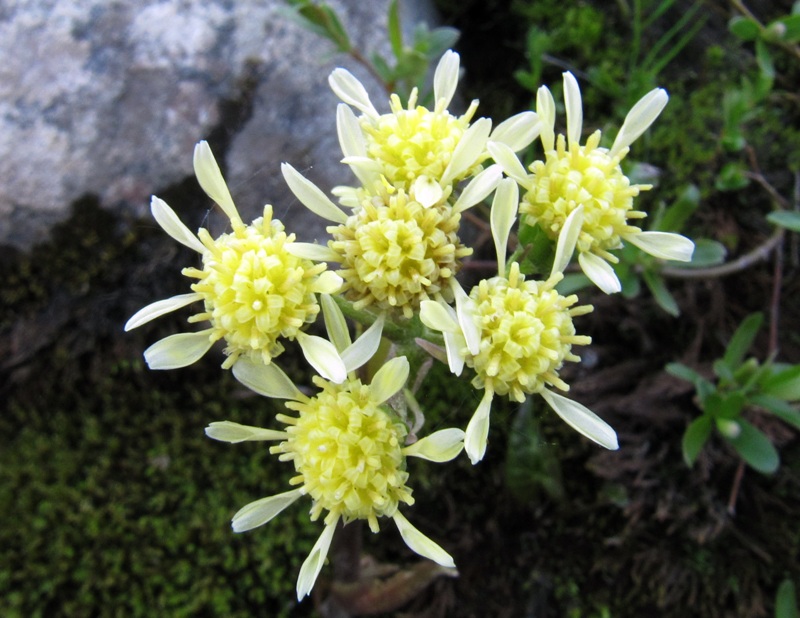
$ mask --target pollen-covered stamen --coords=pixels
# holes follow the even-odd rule
[[[595,131],[583,147],[574,142],[568,148],[563,134],[558,136],[555,149],[545,153],[545,161],[535,161],[532,166],[531,189],[523,196],[519,211],[533,224],[538,224],[553,240],[557,237],[567,217],[580,206],[584,207],[582,231],[576,244],[579,252],[591,252],[609,261],[617,261],[608,251],[622,246],[622,236],[640,232],[639,228],[628,224],[628,219],[638,219],[647,216],[644,212],[633,210],[633,199],[642,191],[651,189],[651,185],[631,185],[619,165],[627,150],[612,158],[605,149],[598,147],[601,131]]]
[[[272,209],[267,205],[263,217],[246,226],[237,220],[232,222],[232,231],[214,240],[206,230],[200,230],[198,236],[205,247],[202,270],[189,267],[182,272],[187,276],[198,279],[191,289],[203,297],[206,310],[191,317],[190,322],[210,320],[212,327],[210,336],[213,340],[224,339],[227,344],[225,351],[228,357],[222,367],[229,368],[242,354],[267,364],[284,350],[279,338],[293,339],[301,327],[314,320],[319,310],[315,294],[318,276],[326,269],[325,265],[297,257],[287,251],[287,246],[294,241],[294,235],[286,236],[282,223],[272,219]]]
[[[404,425],[374,400],[369,387],[356,380],[337,385],[315,376],[314,383],[323,389],[318,396],[306,402],[287,402],[287,407],[300,413],[296,419],[282,415],[278,419],[287,424],[288,439],[271,450],[282,453],[281,459],[293,461],[298,474],[290,482],[295,485],[301,484],[314,501],[311,514],[314,520],[325,510],[330,511],[328,517],[343,517],[345,521],[365,518],[373,531],[378,532],[378,517],[394,515],[400,503],[413,504],[411,490],[405,483],[408,477],[402,447],[407,430]]]
[[[409,319],[422,301],[442,295],[451,299],[449,282],[460,269],[461,259],[472,251],[462,245],[457,235],[461,214],[437,208],[425,208],[401,190],[391,194],[384,190],[381,195],[361,201],[363,205],[349,217],[346,224],[328,228],[334,238],[329,246],[341,256],[342,268],[338,273],[344,280],[343,289],[359,309],[373,304],[382,309],[399,309]]]
[[[482,281],[472,290],[471,297],[476,303],[475,316],[481,330],[480,352],[476,355],[466,354],[466,362],[476,370],[473,386],[492,390],[499,395],[509,395],[512,399],[522,402],[528,393],[537,393],[549,385],[565,391],[569,387],[557,375],[564,362],[580,360],[571,351],[571,345],[585,345],[591,342],[590,337],[577,335],[571,317],[592,311],[591,306],[574,306],[578,296],[561,296],[554,288],[564,275],[556,273],[546,281],[526,281],[515,261],[511,265],[508,278],[498,277]]]

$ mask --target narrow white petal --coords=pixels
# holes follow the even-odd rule
[[[407,380],[409,372],[409,363],[405,356],[400,356],[390,360],[379,369],[374,376],[370,385],[370,393],[373,400],[379,404],[385,402],[403,388]]]
[[[551,275],[557,272],[563,273],[571,259],[581,231],[583,222],[583,205],[579,205],[566,219],[559,234],[553,266],[551,271]]]
[[[333,271],[323,271],[316,279],[312,285],[312,290],[317,293],[329,294],[333,294],[339,291],[343,283],[342,277]]]
[[[405,456],[413,456],[439,463],[450,461],[456,457],[463,450],[465,433],[461,430],[456,428],[451,428],[438,431],[426,437],[403,449]]]
[[[395,522],[403,540],[410,549],[418,554],[446,567],[454,567],[455,565],[452,557],[440,546],[426,536],[413,526],[398,510],[392,517]]]
[[[232,367],[232,372],[237,380],[255,392],[264,396],[275,398],[302,401],[306,399],[286,374],[273,362],[267,365],[254,362],[241,357]]]
[[[365,141],[363,133],[357,118],[351,108],[347,105],[343,103],[337,106],[337,113],[336,117],[338,137],[343,156],[348,157],[366,157],[367,153]]]
[[[466,171],[476,163],[484,152],[491,128],[491,120],[487,118],[481,118],[472,124],[462,136],[454,150],[451,158],[440,182],[444,186],[463,176]]]
[[[452,333],[459,330],[459,326],[454,316],[450,314],[445,306],[435,301],[427,300],[420,303],[420,319],[424,325],[433,330]]]
[[[315,243],[295,242],[287,243],[283,245],[286,252],[297,257],[317,262],[340,262],[342,257],[326,245]]]
[[[268,522],[293,503],[303,495],[303,489],[296,489],[291,491],[258,500],[248,504],[238,511],[234,516],[232,520],[232,527],[234,532],[241,533],[255,528]]]
[[[348,372],[353,371],[362,366],[374,356],[380,346],[385,318],[382,314],[353,344],[348,346],[341,354],[343,361]]]
[[[490,416],[491,406],[494,394],[492,390],[486,389],[483,397],[478,407],[474,413],[467,427],[465,437],[465,449],[473,465],[477,463],[484,457],[487,445],[490,420]]]
[[[325,338],[298,332],[297,338],[306,359],[321,376],[329,381],[340,384],[347,378],[347,371],[344,362],[333,344]]]
[[[642,135],[662,112],[668,101],[668,95],[666,91],[659,88],[651,91],[639,100],[629,112],[609,152],[610,157],[615,157]]]
[[[676,233],[649,231],[624,236],[625,240],[633,244],[643,251],[657,258],[685,262],[691,261],[694,248],[694,243],[690,239]]]
[[[220,441],[232,443],[238,443],[246,441],[264,441],[283,440],[287,438],[288,434],[283,431],[271,430],[254,426],[243,425],[228,421],[212,422],[205,430],[206,435],[210,438]]]
[[[351,345],[351,338],[345,317],[340,308],[329,294],[320,294],[320,303],[322,307],[325,325],[330,341],[333,342],[337,349],[341,352]]]
[[[347,215],[340,209],[314,184],[299,173],[289,163],[282,163],[281,168],[285,181],[298,200],[314,213],[326,219],[336,223],[346,223]]]
[[[337,519],[326,526],[307,559],[304,562],[301,568],[297,583],[297,597],[299,601],[310,593],[325,562],[338,521],[338,517]]]
[[[441,99],[445,99],[445,107],[447,107],[453,98],[458,83],[460,62],[459,55],[452,50],[448,50],[442,57],[439,62],[435,71],[434,78],[434,92],[435,106]]]
[[[517,210],[519,205],[519,197],[518,184],[512,179],[508,178],[501,181],[496,190],[492,205],[490,217],[490,224],[495,246],[498,264],[498,272],[500,276],[504,276],[505,272],[507,245],[511,229],[516,219]]]
[[[526,111],[513,116],[498,125],[492,132],[490,136],[491,141],[506,144],[513,152],[518,152],[530,145],[539,134],[540,126],[538,115],[534,112],[530,111]]]
[[[502,167],[498,164],[494,164],[485,169],[473,178],[466,186],[451,209],[455,213],[459,213],[483,201],[496,187],[502,178]]]
[[[619,449],[616,433],[609,425],[590,410],[581,404],[543,388],[541,395],[556,413],[569,425],[578,432],[600,445],[611,450]]]
[[[569,72],[564,72],[563,77],[564,94],[567,119],[567,131],[568,145],[570,146],[579,144],[582,130],[582,100],[579,86],[574,76]]]
[[[462,333],[443,332],[445,344],[448,366],[451,372],[456,376],[460,376],[465,363],[465,359],[462,353],[462,348],[466,345]]]
[[[193,162],[195,174],[202,188],[210,198],[219,205],[231,220],[240,220],[239,214],[235,206],[224,178],[207,142],[202,140],[195,146]]]
[[[517,157],[513,150],[506,144],[500,142],[488,141],[487,148],[490,154],[497,164],[501,166],[506,175],[514,180],[524,187],[530,187],[529,174]]]
[[[536,110],[540,123],[540,137],[545,151],[550,151],[554,149],[555,139],[554,129],[555,123],[555,103],[552,94],[546,86],[542,86],[537,90]]]
[[[453,278],[451,286],[454,293],[456,304],[456,312],[460,328],[464,336],[469,351],[472,355],[476,355],[480,352],[481,332],[476,319],[477,307],[475,301],[469,297],[457,281]]]
[[[203,296],[197,293],[187,293],[151,303],[138,311],[128,320],[124,327],[126,332],[138,327],[160,316],[178,309],[197,301],[202,300]]]
[[[182,333],[169,336],[155,343],[145,350],[144,356],[149,368],[153,370],[164,370],[180,368],[188,366],[200,359],[211,347],[213,343],[210,338],[211,328],[197,333]]]
[[[374,107],[366,90],[362,83],[346,69],[338,68],[333,71],[329,77],[329,85],[337,96],[344,102],[355,107],[368,116],[376,120],[380,116]]]
[[[151,212],[159,225],[176,241],[202,254],[206,249],[196,236],[182,223],[175,212],[162,200],[156,196],[152,196],[151,201]]]
[[[438,203],[442,198],[443,192],[442,188],[436,180],[426,175],[422,175],[415,179],[411,187],[411,192],[413,199],[427,209]]]
[[[581,268],[585,275],[606,294],[613,294],[621,291],[621,285],[617,276],[612,267],[603,259],[591,253],[585,252],[579,252],[578,259]]]

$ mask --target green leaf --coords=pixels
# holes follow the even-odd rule
[[[674,363],[670,363],[664,368],[669,374],[684,380],[688,381],[696,386],[698,382],[705,379],[699,373],[687,366],[681,363],[676,362]]]
[[[786,211],[776,211],[767,215],[767,220],[774,224],[794,232],[800,232],[800,212]]]
[[[757,395],[751,398],[751,403],[763,409],[791,425],[800,431],[800,411],[785,401],[766,395]]]
[[[582,273],[569,273],[557,284],[556,289],[561,296],[568,296],[590,286],[591,282],[587,276]]]
[[[554,243],[538,225],[530,225],[522,220],[519,225],[518,238],[519,244],[527,249],[526,257],[521,263],[521,267],[524,274],[539,274],[549,272],[553,262],[555,249]]]
[[[765,434],[744,420],[739,420],[741,431],[736,438],[725,437],[745,462],[754,469],[765,474],[770,474],[775,472],[779,466],[780,461],[777,451]]]
[[[768,395],[787,401],[795,401],[800,400],[800,364],[796,365],[782,365],[778,367],[773,367],[773,371],[768,376],[761,380],[760,384],[762,392]]]
[[[718,174],[715,183],[716,189],[720,191],[734,191],[747,187],[750,181],[746,174],[746,170],[742,164],[738,162],[732,162],[725,165]]]
[[[745,396],[739,391],[723,394],[717,391],[709,394],[705,401],[705,413],[717,419],[737,419],[740,415],[745,402]]]
[[[332,41],[341,52],[348,52],[352,49],[352,45],[344,27],[335,12],[326,4],[315,4],[309,0],[290,1],[291,6],[288,11],[280,11],[285,15],[297,23],[316,34]]]
[[[680,310],[674,298],[668,290],[663,278],[652,270],[646,270],[642,272],[642,277],[650,290],[654,298],[660,307],[669,314],[675,317],[680,316]]]
[[[794,584],[791,579],[786,579],[780,585],[776,594],[775,609],[775,618],[800,618],[800,611],[798,609],[796,593]]]
[[[389,5],[387,27],[391,48],[395,58],[400,58],[403,52],[402,34],[400,22],[398,0],[392,0]]]
[[[686,268],[699,268],[717,265],[723,263],[727,254],[727,250],[722,243],[709,239],[697,239],[695,242],[695,248],[690,264],[673,262],[669,264],[677,266],[681,265]]]
[[[700,201],[700,192],[696,185],[690,184],[684,188],[675,202],[666,209],[658,225],[655,229],[661,231],[665,231],[680,232],[686,221],[694,212],[698,208]]]
[[[683,458],[688,467],[692,467],[704,445],[707,441],[713,428],[713,422],[710,417],[704,415],[694,420],[687,428],[683,436],[682,443]]]
[[[761,27],[754,21],[748,18],[741,16],[735,16],[729,21],[728,26],[729,31],[740,39],[747,41],[751,41],[756,39],[760,36]]]
[[[763,315],[760,313],[754,313],[746,318],[733,334],[723,357],[722,362],[728,366],[733,373],[743,361],[745,355],[751,346],[760,327],[763,321]]]
[[[795,43],[800,42],[800,14],[795,14],[793,15],[781,18],[779,21],[783,26],[784,30],[781,36],[781,41],[785,43]]]
[[[426,41],[427,45],[427,54],[429,61],[439,57],[449,49],[453,48],[460,37],[460,31],[454,28],[448,27],[439,27],[428,32]]]
[[[760,71],[762,75],[770,80],[774,80],[775,76],[775,70],[773,61],[767,46],[764,42],[760,40],[756,42],[756,60]]]

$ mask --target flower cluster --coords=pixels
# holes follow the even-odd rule
[[[561,373],[565,363],[581,361],[573,348],[590,344],[591,338],[578,332],[576,319],[594,309],[558,289],[573,256],[589,279],[607,293],[619,291],[614,251],[628,241],[657,258],[689,261],[694,243],[678,234],[644,231],[634,224],[647,215],[634,207],[634,199],[650,185],[632,184],[620,165],[632,145],[667,105],[666,91],[654,89],[633,107],[610,148],[605,148],[598,130],[581,145],[583,113],[577,80],[564,73],[567,135],[555,135],[555,101],[546,86],[538,91],[536,109],[512,117],[493,128],[489,118],[476,118],[477,100],[460,117],[449,112],[458,82],[459,56],[447,51],[435,69],[432,109],[419,104],[416,89],[405,104],[391,94],[388,113],[379,113],[360,81],[343,69],[334,70],[328,82],[341,100],[336,118],[341,152],[358,182],[332,190],[337,203],[287,162],[280,167],[288,187],[302,204],[331,223],[327,246],[296,242],[266,206],[262,217],[245,226],[240,218],[221,173],[205,141],[195,148],[194,167],[200,185],[230,219],[230,231],[214,239],[205,228],[193,235],[161,199],[152,198],[152,215],[172,238],[201,254],[201,266],[185,268],[192,292],[153,303],[133,315],[126,330],[200,300],[204,308],[188,321],[210,323],[206,330],[169,336],[145,350],[146,362],[154,369],[180,368],[199,360],[217,340],[225,341],[223,367],[254,392],[284,402],[285,411],[275,416],[279,429],[213,421],[205,430],[209,437],[223,442],[268,441],[271,453],[294,467],[292,490],[249,503],[233,516],[233,529],[239,533],[263,525],[305,495],[311,499],[310,519],[323,519],[323,532],[303,565],[297,583],[298,600],[310,592],[324,564],[337,526],[361,519],[376,533],[382,518],[391,518],[409,549],[448,568],[455,564],[450,554],[410,524],[401,511],[414,503],[406,463],[408,456],[446,463],[465,451],[474,465],[484,457],[488,445],[491,407],[496,396],[519,402],[537,394],[572,428],[607,449],[619,448],[615,431],[587,407],[563,395],[570,389]],[[445,428],[417,440],[425,418],[407,384],[411,366],[425,366],[418,357],[412,364],[405,355],[430,353],[446,361],[454,375],[470,370],[472,387],[484,393],[465,430]],[[456,277],[472,250],[459,237],[463,212],[491,198],[490,225],[497,261],[497,273],[464,290]],[[547,274],[536,276],[522,260],[524,246],[508,255],[511,234],[518,216],[552,242],[553,263]],[[318,375],[312,377],[313,389],[301,389],[272,361],[294,340]],[[516,155],[539,137],[543,155],[526,168]],[[328,337],[307,333],[321,311]],[[366,328],[353,342],[344,313]]]

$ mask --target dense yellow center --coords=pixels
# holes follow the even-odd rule
[[[624,153],[612,158],[604,148],[598,148],[601,135],[599,130],[587,139],[585,147],[574,144],[568,149],[563,135],[558,136],[556,149],[546,153],[544,161],[536,161],[531,165],[533,187],[523,196],[519,211],[528,217],[529,224],[538,224],[553,240],[557,237],[567,217],[582,204],[584,221],[577,245],[578,251],[595,253],[612,261],[617,261],[607,251],[620,247],[622,235],[641,232],[639,228],[627,224],[627,220],[645,217],[645,213],[633,210],[633,199],[640,191],[650,189],[650,185],[631,185],[618,164]]]
[[[409,109],[404,109],[397,95],[392,95],[391,102],[392,113],[381,115],[377,120],[364,117],[360,123],[366,139],[368,156],[382,165],[382,173],[390,183],[399,189],[409,190],[414,180],[421,176],[426,176],[437,181],[441,179],[456,147],[467,128],[474,109],[459,118],[453,116],[441,105],[432,111],[422,106],[414,107],[415,95],[409,100]],[[467,176],[466,170],[462,178]]]
[[[301,327],[315,319],[320,307],[312,290],[316,277],[327,266],[296,257],[287,252],[286,246],[294,241],[294,235],[286,236],[282,223],[271,219],[272,208],[267,206],[263,217],[246,226],[240,221],[232,221],[233,231],[214,240],[204,228],[197,234],[205,246],[202,270],[192,268],[184,269],[184,274],[199,280],[191,288],[203,296],[205,311],[189,319],[194,322],[208,320],[212,323],[212,339],[225,339],[227,359],[222,367],[230,367],[242,353],[267,363],[285,350],[278,337],[294,338]]]
[[[548,384],[567,391],[568,387],[558,376],[558,371],[566,360],[577,361],[578,357],[571,353],[572,344],[584,345],[590,343],[590,337],[576,336],[572,317],[592,311],[591,306],[572,307],[577,301],[577,296],[562,297],[553,287],[561,278],[560,273],[545,282],[525,281],[517,263],[512,263],[508,278],[498,277],[482,281],[470,293],[477,306],[477,317],[481,332],[480,350],[476,356],[467,355],[466,362],[477,371],[472,384],[477,388],[489,388],[499,395],[509,394],[516,401],[524,401],[525,394],[539,392]]]
[[[472,251],[462,245],[457,235],[461,216],[447,208],[426,208],[411,199],[401,190],[390,195],[386,193],[362,201],[362,205],[350,216],[345,224],[328,228],[335,238],[330,244],[331,248],[342,256],[342,270],[338,271],[344,280],[343,288],[359,308],[374,304],[382,309],[399,309],[409,319],[421,302],[439,294],[449,295],[449,281],[460,269],[460,259]]]
[[[301,484],[314,501],[311,516],[315,520],[324,508],[330,512],[326,520],[341,516],[346,521],[365,518],[374,532],[378,529],[377,517],[394,515],[400,502],[412,505],[411,489],[404,485],[408,477],[401,445],[407,432],[404,426],[373,400],[368,387],[355,379],[336,386],[316,376],[313,381],[323,389],[315,398],[305,402],[288,402],[286,406],[299,412],[298,419],[280,415],[280,420],[289,424],[287,431],[290,438],[272,450],[283,453],[282,459],[292,459],[299,475],[291,480],[292,484]]]

